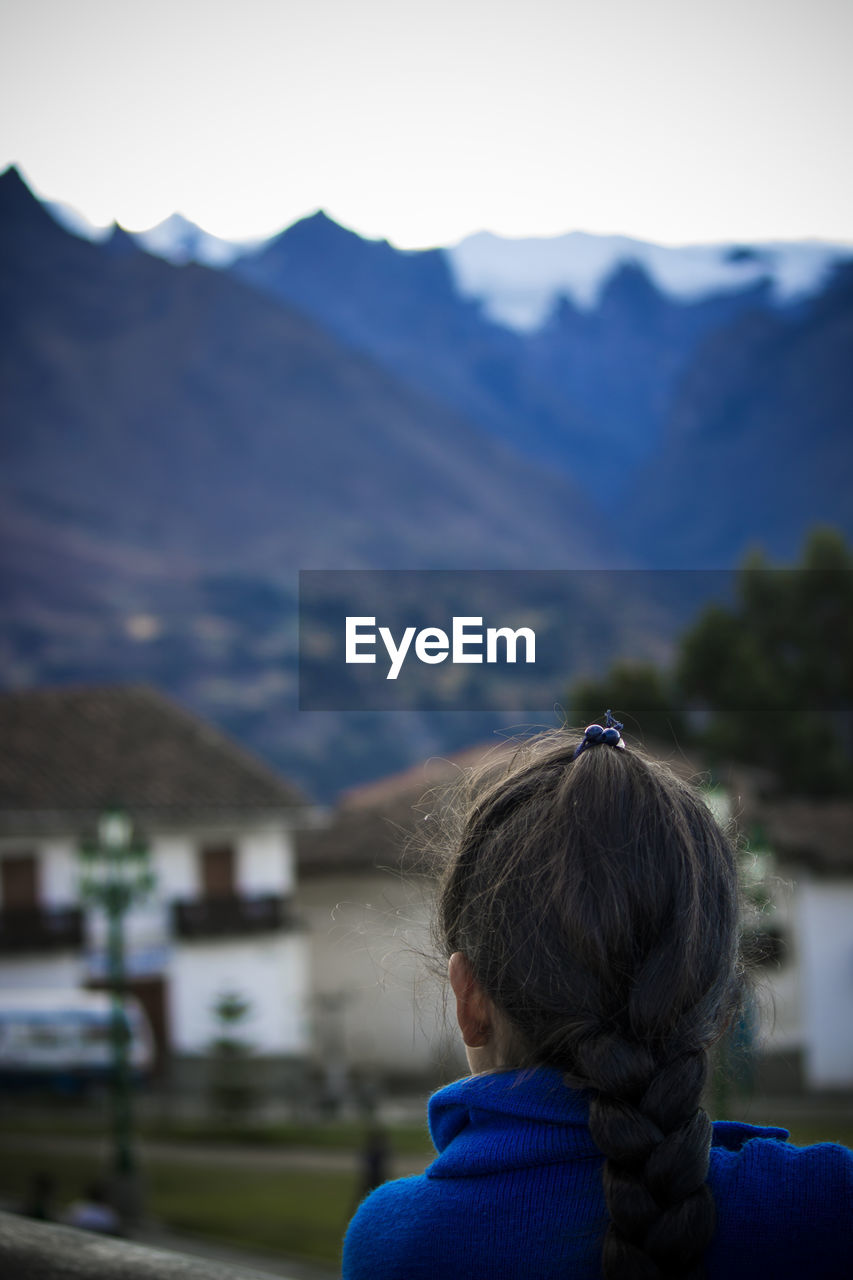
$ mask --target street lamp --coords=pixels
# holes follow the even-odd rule
[[[129,907],[149,894],[154,886],[148,847],[128,815],[117,807],[110,807],[99,816],[95,837],[83,838],[80,847],[81,871],[80,889],[82,898],[105,912],[108,927],[107,966],[108,983],[112,998],[111,1038],[112,1050],[112,1107],[115,1173],[126,1203],[135,1199],[135,1163],[132,1146],[132,1119],[129,1028],[123,1005],[126,981],[124,920]]]

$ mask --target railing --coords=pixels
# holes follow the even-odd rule
[[[270,1280],[270,1273],[233,1267],[164,1250],[155,1249],[66,1227],[38,1222],[7,1213],[0,1213],[0,1275],[11,1280],[258,1280],[261,1276]]]
[[[84,932],[83,911],[76,907],[55,909],[41,908],[23,910],[0,910],[0,952],[5,954],[32,951],[75,949],[83,944]]]
[[[173,933],[178,937],[189,938],[260,933],[295,928],[297,921],[289,901],[282,896],[272,895],[253,897],[235,895],[221,898],[203,898],[172,903]]]

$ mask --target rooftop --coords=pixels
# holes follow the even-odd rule
[[[148,686],[104,686],[29,690],[0,694],[0,835],[26,835],[66,830],[70,818],[76,825],[110,805],[119,805],[145,821],[187,824],[201,820],[281,815],[307,803],[297,790],[262,762],[219,731]]]
[[[447,757],[435,756],[405,770],[342,793],[328,826],[300,832],[296,838],[300,877],[336,872],[368,872],[380,867],[417,871],[422,868],[422,849],[427,842],[418,838],[418,830],[424,822],[437,819],[436,811],[454,786],[480,767],[507,762],[519,743],[510,741],[500,741],[473,746]]]
[[[742,830],[760,832],[782,866],[795,874],[805,869],[818,876],[849,877],[853,872],[853,801],[848,797],[816,799],[778,794],[771,777],[757,770],[738,767],[732,770],[731,788],[735,801],[735,817]]]

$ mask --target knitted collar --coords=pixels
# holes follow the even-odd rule
[[[589,1094],[566,1087],[561,1072],[540,1066],[532,1069],[495,1071],[466,1077],[441,1089],[429,1099],[428,1113],[430,1132],[439,1155],[426,1172],[429,1177],[477,1176],[514,1169],[583,1160],[603,1159],[588,1130]],[[788,1139],[787,1130],[730,1122],[715,1123],[713,1146],[735,1151],[754,1138]]]
[[[588,1095],[567,1088],[559,1071],[541,1068],[490,1072],[462,1078],[431,1096],[428,1109],[430,1131],[439,1156],[426,1172],[432,1177],[478,1175],[514,1168],[563,1162],[570,1158],[602,1159],[588,1131]]]

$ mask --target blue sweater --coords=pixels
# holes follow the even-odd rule
[[[558,1071],[541,1069],[469,1076],[441,1090],[429,1100],[429,1125],[438,1156],[422,1175],[386,1183],[361,1203],[344,1242],[343,1278],[351,1280],[600,1280],[601,1242],[608,1221],[601,1186],[602,1157],[589,1135],[587,1096],[567,1089]],[[773,1280],[853,1277],[853,1152],[831,1143],[799,1148],[787,1145],[787,1131],[724,1122],[715,1124],[709,1178],[717,1209],[717,1228],[706,1258],[709,1280],[752,1280],[762,1274]]]

